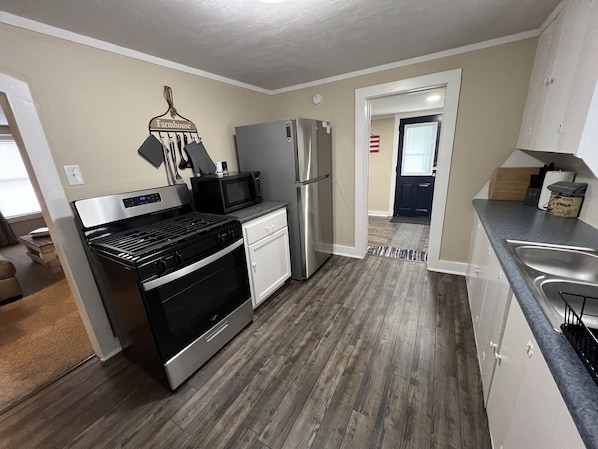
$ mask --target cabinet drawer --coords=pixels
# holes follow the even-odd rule
[[[287,226],[286,208],[284,208],[251,221],[243,225],[245,240],[246,238],[245,245],[251,245]]]

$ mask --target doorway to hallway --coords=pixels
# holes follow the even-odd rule
[[[396,169],[396,180],[393,211],[393,217],[431,217],[435,181],[442,114],[436,115],[415,117],[400,120],[399,129],[398,155]]]

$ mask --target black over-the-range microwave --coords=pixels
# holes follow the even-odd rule
[[[239,172],[226,175],[206,175],[191,178],[192,191],[194,206],[197,211],[225,214],[263,201],[260,177],[260,172]]]

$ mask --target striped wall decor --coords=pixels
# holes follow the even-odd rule
[[[380,140],[380,136],[378,135],[371,135],[370,138],[370,152],[379,152]]]

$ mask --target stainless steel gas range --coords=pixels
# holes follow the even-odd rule
[[[127,356],[172,390],[176,389],[214,354],[254,319],[240,222],[225,216],[192,212],[190,193],[184,184],[80,200],[72,203],[91,265],[114,330]]]

